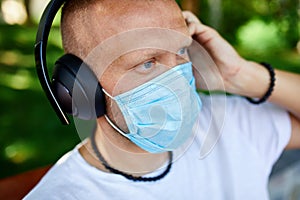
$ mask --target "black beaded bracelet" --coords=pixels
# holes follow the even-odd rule
[[[266,101],[271,95],[275,85],[275,79],[276,81],[275,74],[273,67],[270,64],[263,62],[261,63],[259,63],[263,66],[269,71],[270,77],[270,83],[269,87],[267,91],[263,97],[257,100],[253,99],[249,97],[246,97],[247,100],[253,104],[260,104]]]

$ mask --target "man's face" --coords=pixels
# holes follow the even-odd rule
[[[114,5],[111,1],[104,1],[106,9],[99,11],[99,16],[94,18],[93,21],[99,27],[98,40],[101,40],[99,53],[104,55],[101,64],[106,63],[110,63],[106,66],[97,66],[94,70],[103,88],[112,96],[116,96],[137,87],[159,75],[173,67],[189,61],[187,52],[187,48],[191,43],[191,38],[189,35],[188,30],[180,10],[175,2],[171,0],[166,1],[162,0],[150,1],[147,0],[131,1],[122,0],[118,2],[118,6]],[[117,125],[126,132],[127,128],[123,117],[118,107],[113,100],[107,98],[107,106],[108,114]]]

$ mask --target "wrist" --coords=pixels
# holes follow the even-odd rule
[[[256,63],[257,62],[248,61],[244,60],[243,64],[242,64],[238,73],[232,79],[231,87],[229,92],[233,93],[238,95],[245,96],[252,98],[260,98],[264,96],[268,90],[268,89],[270,85],[270,74],[266,68],[260,64]]]
[[[275,84],[276,79],[275,76],[275,72],[273,68],[270,64],[262,62],[261,64],[264,68],[268,70],[270,78],[270,81],[268,89],[265,93],[261,98],[255,99],[248,97],[245,98],[251,103],[254,104],[260,104],[266,101],[271,95],[273,91]]]

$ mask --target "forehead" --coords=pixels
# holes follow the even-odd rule
[[[156,27],[176,30],[188,35],[188,31],[183,18],[180,10],[176,2],[172,0],[120,0],[117,2],[114,0],[104,0],[103,2],[98,4],[91,13],[90,20],[94,23],[89,23],[92,25],[91,30],[95,32],[95,37],[93,38],[97,44],[114,35],[134,29],[137,29],[149,27]]]

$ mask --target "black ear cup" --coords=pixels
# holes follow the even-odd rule
[[[65,112],[81,119],[88,120],[94,119],[101,116],[105,115],[105,98],[101,86],[93,72],[90,69],[81,59],[74,55],[70,54],[65,54],[56,61],[54,70],[53,74],[51,87],[57,100]]]

